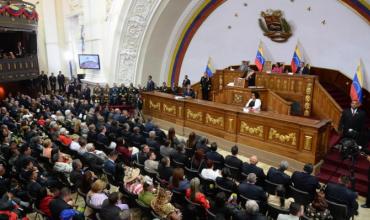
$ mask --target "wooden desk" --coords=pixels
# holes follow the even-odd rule
[[[202,131],[235,142],[251,146],[285,156],[304,163],[309,162],[315,164],[325,155],[328,144],[329,120],[316,120],[294,116],[278,114],[270,112],[246,113],[242,111],[242,107],[194,99],[182,99],[176,100],[174,95],[157,92],[143,92],[144,103],[143,110],[145,114],[183,126],[193,129]]]

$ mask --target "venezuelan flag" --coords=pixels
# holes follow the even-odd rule
[[[350,96],[352,100],[356,100],[360,103],[362,103],[362,95],[363,79],[363,75],[364,71],[361,60],[359,64],[357,67],[357,69],[354,76],[350,91]]]
[[[262,71],[265,61],[264,53],[263,51],[262,42],[260,42],[257,52],[255,60],[255,64],[260,72]]]
[[[295,49],[291,63],[291,68],[293,73],[296,73],[298,68],[299,67],[300,67],[302,60],[302,58],[301,53],[299,49],[298,44],[297,44]]]
[[[213,58],[209,57],[206,68],[205,72],[206,72],[209,77],[211,77],[215,71],[213,64],[212,59]]]

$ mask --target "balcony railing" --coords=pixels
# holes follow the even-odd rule
[[[30,56],[30,57],[11,59],[0,59],[0,82],[12,81],[16,81],[30,79],[37,77],[39,75],[39,71],[38,60],[36,56]]]

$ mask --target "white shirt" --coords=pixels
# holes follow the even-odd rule
[[[203,169],[201,172],[201,176],[207,179],[215,180],[216,178],[221,176],[219,172],[219,170],[207,169]]]
[[[70,145],[70,149],[74,151],[79,151],[81,147],[79,143],[75,141],[72,141]]]
[[[253,107],[251,108],[255,111],[260,111],[261,105],[261,100],[259,99],[255,99],[255,102]],[[244,111],[247,111],[245,110],[249,108],[248,107],[251,101],[253,101],[253,99],[249,99],[249,100],[246,105],[244,109]]]
[[[284,214],[279,214],[277,220],[298,220],[301,219],[297,216],[295,216],[288,214],[290,215]]]

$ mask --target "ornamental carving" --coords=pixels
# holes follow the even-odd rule
[[[116,82],[121,82],[127,84],[134,82],[136,73],[136,68],[138,61],[139,57],[139,53],[144,35],[145,31],[148,27],[152,16],[155,11],[155,7],[161,2],[157,0],[133,0],[130,6],[127,17],[123,26],[123,27],[119,51],[118,64],[115,79]]]
[[[276,130],[274,128],[270,128],[269,133],[269,140],[273,140],[286,144],[290,144],[295,146],[296,144],[296,133],[293,132],[288,134],[281,134]]]
[[[197,121],[202,122],[202,112],[194,112],[189,109],[187,109],[187,111],[186,115],[187,119],[189,119]]]
[[[292,35],[292,33],[291,28],[289,24],[283,16],[283,12],[280,10],[275,10],[269,9],[264,12],[264,11],[261,12],[261,16],[265,20],[259,19],[259,23],[260,27],[264,33],[265,36],[269,37],[272,41],[281,43],[282,42],[286,42]]]
[[[312,147],[312,138],[314,137],[307,135],[305,135],[304,140],[304,150],[311,151]]]
[[[306,90],[305,89],[306,94],[305,95],[304,112],[304,116],[310,116],[311,112],[311,99],[313,86],[312,82],[308,82],[310,83],[307,83]]]
[[[160,102],[154,103],[153,103],[151,99],[149,102],[149,109],[160,111]]]
[[[239,104],[243,102],[243,96],[240,94],[234,93],[233,102],[234,103]]]
[[[224,127],[224,118],[222,117],[212,117],[210,114],[206,113],[206,122],[204,123],[208,124],[221,127]]]
[[[231,133],[233,130],[233,126],[234,128],[233,123],[234,119],[231,118],[227,119],[229,120],[229,127],[228,125],[229,129],[228,129]]]
[[[170,106],[170,107],[165,104],[163,104],[163,112],[170,114],[176,115],[176,106]]]
[[[243,133],[255,136],[263,137],[263,132],[264,134],[263,127],[263,126],[252,127],[243,121],[242,120],[240,127],[240,133]]]

